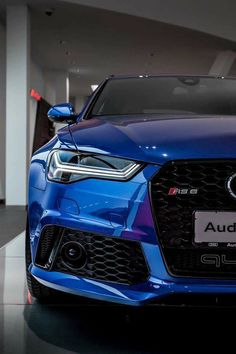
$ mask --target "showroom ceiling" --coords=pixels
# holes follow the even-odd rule
[[[153,20],[176,25],[192,29],[210,34],[230,40],[235,41],[235,36],[236,26],[235,22],[236,2],[233,0],[209,0],[177,0],[145,0],[147,1],[139,0],[55,0],[0,0],[0,8],[5,6],[7,4],[15,4],[26,3],[30,5],[41,4],[46,6],[60,1],[63,2],[72,3],[89,6],[122,13],[145,18]]]
[[[236,50],[236,43],[199,32],[164,23],[122,13],[105,10],[58,1],[47,1],[35,0],[28,2],[31,10],[32,44],[32,54],[34,61],[46,70],[66,70],[70,71],[71,95],[87,95],[91,93],[91,85],[99,83],[106,75],[113,74],[166,73],[172,72],[181,73],[207,74],[218,53],[225,50]],[[46,16],[45,11],[49,8],[53,8],[53,16]],[[4,22],[4,4],[2,0],[0,10]],[[87,2],[92,5],[92,0]],[[99,5],[102,1],[96,1]],[[137,6],[138,11],[142,9]],[[118,2],[123,4],[128,2]]]
[[[141,0],[87,0],[60,0],[104,9],[132,15],[176,25],[196,30],[231,40],[235,41],[236,37],[236,25],[235,21],[236,5],[235,0],[190,0],[149,0],[145,1]]]

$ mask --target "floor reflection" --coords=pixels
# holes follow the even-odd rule
[[[88,300],[73,296],[65,295],[59,298],[52,304],[40,304],[32,300],[26,289],[24,271],[24,233],[0,250],[0,258],[1,266],[0,271],[1,279],[0,334],[1,332],[0,353],[35,354],[60,353],[82,353],[97,354],[114,353],[118,354],[129,353],[188,353],[225,352],[230,351],[231,346],[234,342],[234,320],[236,311],[227,309],[206,309],[160,308],[151,306],[144,308],[132,308]]]

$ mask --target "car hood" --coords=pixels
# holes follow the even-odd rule
[[[155,116],[151,115],[146,117],[134,116],[117,116],[95,117],[88,120],[84,120],[71,126],[70,129],[75,145],[79,150],[112,155],[147,162],[161,164],[171,160],[182,159],[225,158],[229,158],[236,157],[236,116],[199,116],[161,115]],[[68,130],[64,129],[59,132],[59,137],[65,144],[69,136]]]

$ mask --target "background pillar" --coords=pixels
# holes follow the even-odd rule
[[[7,6],[7,32],[6,36],[7,40],[6,57],[7,66],[6,75],[6,166],[6,205],[16,205],[25,206],[27,203],[27,186],[28,148],[28,122],[29,100],[29,70],[30,66],[29,15],[27,6],[23,5],[19,6]]]

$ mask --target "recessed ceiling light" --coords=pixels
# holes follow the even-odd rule
[[[97,89],[98,85],[96,84],[95,84],[91,85],[92,92],[93,91],[95,91]]]
[[[78,67],[72,67],[74,68],[70,68],[69,71],[70,73],[75,74],[79,74],[80,70]]]

